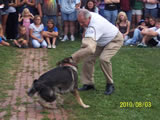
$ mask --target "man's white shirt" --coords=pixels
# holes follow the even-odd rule
[[[113,40],[118,33],[118,31],[119,31],[117,27],[104,18],[100,15],[96,13],[90,12],[91,14],[91,19],[89,24],[87,28],[86,29],[85,33],[85,37],[90,37],[94,39],[97,43],[98,46],[104,46],[110,42],[112,40]]]

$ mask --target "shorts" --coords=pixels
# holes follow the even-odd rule
[[[9,7],[8,9],[4,10],[2,10],[1,15],[5,15],[11,13],[15,13],[16,11],[17,10],[13,7]]]
[[[65,21],[76,21],[77,19],[77,15],[75,10],[74,12],[73,12],[69,14],[63,13],[62,11],[61,15],[62,13],[62,19]]]
[[[142,15],[142,10],[137,10],[133,9],[132,11],[132,15]]]

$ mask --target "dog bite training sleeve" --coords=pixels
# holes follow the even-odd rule
[[[93,54],[94,52],[95,54],[97,43],[92,39],[94,38],[92,38],[86,37],[88,38],[83,38],[82,40],[82,44],[80,49],[74,53],[73,52],[72,57],[74,61],[74,62],[79,63],[80,61],[81,60],[88,56],[89,55]]]

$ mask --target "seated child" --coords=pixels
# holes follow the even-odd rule
[[[42,33],[44,28],[44,26],[41,22],[41,17],[38,15],[37,14],[34,18],[34,19],[33,23],[29,26],[30,30],[29,29],[30,33],[30,37],[32,41],[32,46],[35,48],[41,48],[39,47],[46,48],[47,46],[47,44],[43,37]]]
[[[4,41],[4,37],[5,38],[3,34],[3,29],[1,23],[0,25],[0,46],[4,46],[2,45],[6,46],[10,46],[10,44],[8,42]]]
[[[26,30],[25,26],[19,26],[19,32],[16,40],[13,41],[16,46],[20,48],[28,48],[28,42],[27,37]]]
[[[47,26],[45,27],[44,28],[43,33],[42,33],[46,40],[48,44],[48,48],[56,48],[56,47],[55,43],[58,36],[58,30],[56,26],[55,28],[54,21],[51,19],[50,18],[47,22]],[[51,38],[51,43],[50,41]]]

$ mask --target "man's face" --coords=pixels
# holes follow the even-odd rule
[[[81,15],[78,15],[78,19],[79,23],[82,27],[88,27],[91,17],[90,16],[87,20],[83,15],[79,14]]]

